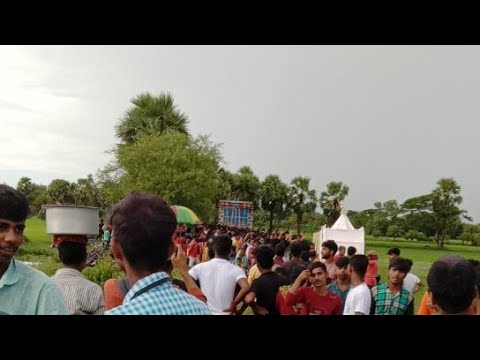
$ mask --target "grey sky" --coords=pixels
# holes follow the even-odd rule
[[[249,164],[261,179],[272,172],[288,182],[296,175],[311,176],[311,185],[320,193],[331,180],[339,180],[351,187],[346,203],[349,209],[370,209],[375,201],[402,200],[430,192],[440,177],[454,177],[462,187],[463,205],[476,222],[480,221],[480,173],[477,169],[480,153],[477,149],[480,126],[480,47],[474,46],[50,46],[19,47],[2,46],[0,50],[0,104],[1,132],[0,181],[15,186],[20,176],[30,176],[34,182],[47,184],[56,177],[72,181],[103,168],[110,158],[105,152],[114,142],[114,126],[127,108],[132,97],[142,92],[170,91],[181,110],[188,114],[193,135],[209,133],[214,141],[223,143],[223,153],[227,168],[232,171]]]

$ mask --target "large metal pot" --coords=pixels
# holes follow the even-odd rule
[[[99,231],[99,208],[73,205],[45,205],[46,213],[47,234],[54,234],[85,235],[98,235]]]

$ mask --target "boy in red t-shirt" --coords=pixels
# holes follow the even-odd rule
[[[299,302],[303,303],[309,315],[340,315],[342,314],[340,297],[333,293],[327,290],[327,270],[325,264],[321,262],[315,262],[309,266],[309,270],[304,270],[297,278],[290,289],[285,298],[285,302],[287,306],[292,306]],[[313,286],[309,287],[301,287],[302,282],[308,278]]]

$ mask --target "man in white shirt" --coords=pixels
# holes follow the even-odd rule
[[[354,255],[350,260],[348,267],[348,271],[350,275],[351,283],[351,288],[345,301],[345,305],[343,315],[369,315],[371,309],[372,295],[370,290],[363,280],[368,266],[368,258],[364,255]]]
[[[228,261],[232,246],[232,241],[230,237],[226,235],[221,235],[214,238],[213,247],[216,256],[211,260],[207,262],[199,264],[190,269],[189,273],[192,278],[199,281],[201,290],[207,298],[207,305],[212,314],[218,315],[223,314],[235,314],[237,311],[237,306],[244,298],[249,291],[249,287],[244,270]],[[236,284],[240,285],[240,290],[234,298]]]

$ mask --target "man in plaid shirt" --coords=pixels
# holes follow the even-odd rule
[[[413,315],[413,295],[407,290],[403,288],[403,281],[409,270],[409,262],[405,259],[399,257],[392,261],[389,266],[389,279],[387,283],[373,287],[372,290],[372,301],[371,314],[378,315]]]
[[[126,295],[122,305],[105,313],[109,315],[209,315],[210,313],[206,304],[189,294],[173,286],[171,279],[166,272],[167,262],[173,252],[172,236],[176,227],[176,217],[168,205],[160,198],[152,194],[133,192],[117,204],[112,211],[110,221],[112,228],[111,250],[119,267],[126,272],[129,284],[134,284]]]

